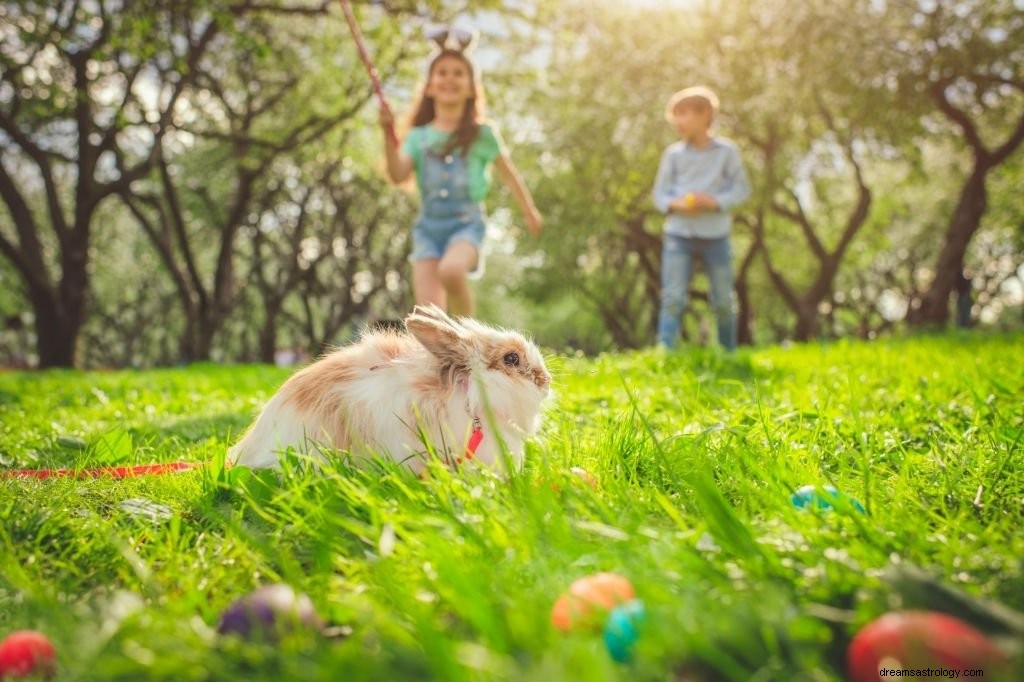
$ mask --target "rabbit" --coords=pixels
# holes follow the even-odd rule
[[[436,305],[418,306],[405,319],[405,332],[388,329],[368,330],[358,342],[330,353],[291,376],[271,398],[248,431],[228,452],[230,463],[256,468],[278,468],[280,452],[289,447],[314,455],[326,448],[391,457],[421,474],[426,466],[427,450],[424,439],[448,462],[471,458],[495,469],[502,469],[501,443],[505,443],[514,467],[522,465],[524,440],[539,429],[542,403],[551,391],[551,378],[538,347],[517,332],[494,328],[469,318],[452,319]],[[472,438],[477,429],[482,429],[483,439]],[[480,446],[471,453],[473,440]]]

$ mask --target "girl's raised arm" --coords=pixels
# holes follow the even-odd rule
[[[414,164],[413,160],[409,155],[404,153],[392,139],[391,134],[394,124],[394,116],[387,108],[381,107],[380,112],[380,123],[384,132],[387,169],[390,180],[395,183],[401,183],[410,177]]]

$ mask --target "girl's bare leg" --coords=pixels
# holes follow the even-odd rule
[[[440,259],[425,259],[413,261],[413,291],[416,304],[421,305],[434,304],[444,310],[447,305],[447,298],[445,289],[439,276],[439,267]]]
[[[451,243],[437,266],[437,273],[440,281],[447,294],[450,307],[448,311],[451,315],[466,316],[472,316],[474,312],[474,302],[472,290],[467,279],[467,275],[477,263],[478,257],[477,247],[467,241],[458,240]]]

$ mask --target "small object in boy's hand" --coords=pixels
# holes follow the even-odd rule
[[[696,196],[692,193],[687,193],[684,197],[683,202],[686,209],[692,209],[696,207]]]
[[[619,604],[635,599],[635,590],[628,579],[614,573],[602,572],[578,579],[571,584],[567,593],[563,593],[556,601],[551,613],[551,620],[554,626],[564,632],[579,628],[598,628],[604,614]]]
[[[791,501],[794,506],[801,509],[810,507],[814,507],[824,510],[830,510],[840,499],[862,513],[866,510],[858,500],[838,492],[836,488],[830,485],[822,486],[820,492],[815,485],[806,485],[797,489],[791,497]]]
[[[850,643],[847,652],[848,679],[852,682],[874,682],[888,678],[881,676],[880,668],[903,669],[941,668],[961,671],[970,670],[995,671],[1006,663],[1006,657],[985,635],[959,619],[943,613],[926,611],[906,611],[885,614],[862,628]]]
[[[632,649],[639,636],[639,629],[645,618],[645,611],[643,602],[638,599],[634,599],[616,607],[610,612],[604,628],[603,638],[607,649],[614,661],[621,662],[627,662],[632,657]]]
[[[55,649],[45,635],[36,631],[24,630],[11,633],[0,644],[0,680],[8,676],[21,678],[40,673],[47,680],[56,673]]]
[[[301,629],[320,630],[323,624],[316,613],[311,600],[307,595],[295,592],[290,586],[283,584],[276,584],[260,588],[236,600],[223,613],[217,629],[220,634],[236,634],[249,639],[273,640],[287,633]]]

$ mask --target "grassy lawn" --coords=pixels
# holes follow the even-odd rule
[[[280,478],[220,468],[129,480],[0,480],[0,635],[22,627],[43,630],[57,646],[61,680],[645,680],[841,680],[846,646],[859,627],[895,606],[963,607],[963,602],[933,603],[944,585],[1024,611],[1024,337],[965,335],[743,351],[728,359],[703,351],[664,355],[651,351],[586,359],[551,357],[556,390],[540,440],[529,444],[526,471],[505,481],[481,472],[436,470],[424,481],[384,464],[357,471],[339,463],[317,474],[295,467]],[[191,460],[216,462],[289,372],[267,367],[197,366],[144,372],[0,374],[0,467],[11,468]],[[554,600],[574,579],[602,570],[629,577],[648,611],[632,663],[611,660],[598,633],[557,631],[548,620]],[[300,632],[271,648],[215,635],[220,612],[234,599],[259,585],[283,581],[308,594],[336,634],[331,640]],[[863,515],[849,504],[824,512],[796,509],[789,495],[803,484],[833,485],[867,507]],[[893,584],[892,567],[922,566],[938,583]],[[130,511],[139,498],[164,505],[170,512],[151,516]],[[598,480],[595,490],[568,471],[581,466]]]

